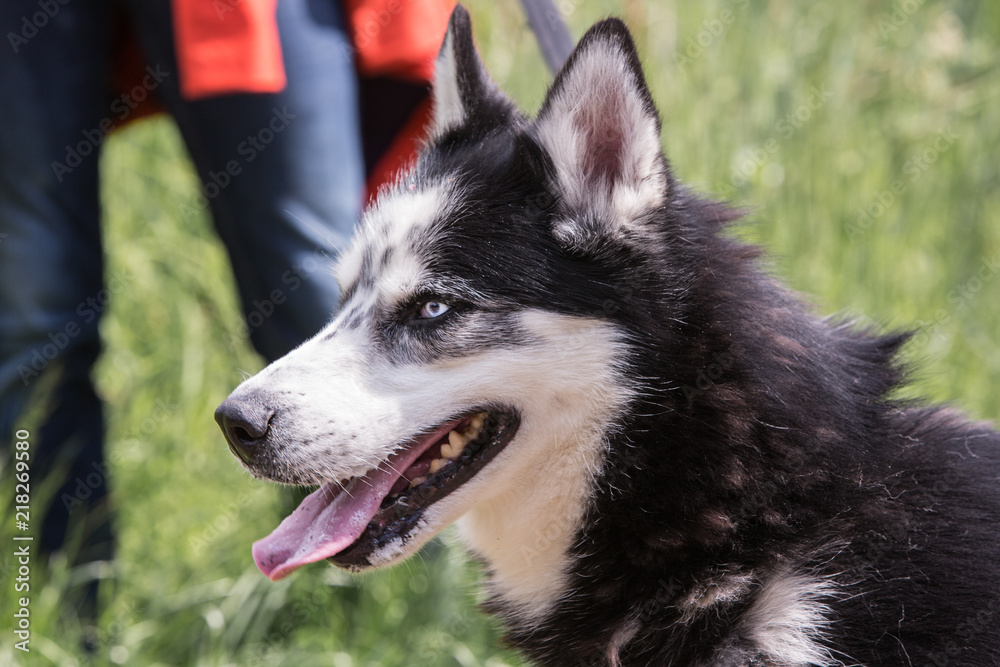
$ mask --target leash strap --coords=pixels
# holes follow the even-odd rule
[[[523,5],[530,25],[537,38],[542,53],[549,67],[553,73],[558,72],[569,56],[573,47],[573,42],[566,24],[561,14],[555,6],[552,0],[522,0]]]

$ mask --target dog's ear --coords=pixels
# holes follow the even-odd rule
[[[565,246],[584,251],[608,236],[637,240],[645,236],[641,221],[646,213],[660,205],[666,196],[669,176],[660,145],[660,121],[644,78],[635,45],[624,23],[616,19],[608,19],[597,24],[588,31],[555,79],[535,122],[537,137],[553,162],[564,207],[553,226],[556,237]]]
[[[433,102],[434,106],[431,136],[436,139],[451,130],[465,126],[473,126],[485,128],[495,127],[514,112],[513,104],[490,78],[474,46],[471,22],[468,12],[462,5],[457,5],[451,15],[447,32],[437,59],[433,87]]]

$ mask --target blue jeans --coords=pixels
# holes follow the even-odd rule
[[[41,429],[32,435],[33,479],[58,466],[66,481],[46,515],[39,542],[43,552],[60,549],[70,520],[86,526],[83,559],[107,558],[111,552],[110,521],[101,508],[107,501],[103,481],[86,500],[87,507],[68,509],[58,500],[64,492],[73,495],[74,482],[102,469],[103,422],[90,375],[100,349],[98,324],[104,287],[98,191],[98,154],[106,122],[127,115],[128,106],[108,101],[110,0],[53,1],[47,14],[36,0],[4,0],[0,5],[0,35],[16,34],[0,45],[0,453],[9,458],[11,436],[34,388],[46,377],[54,380],[51,411]],[[192,201],[192,210],[206,203],[232,263],[247,321],[238,329],[268,361],[279,357],[319,330],[335,310],[340,295],[330,272],[323,269],[350,235],[361,208],[364,175],[357,106],[357,83],[341,10],[336,0],[279,0],[278,20],[288,84],[279,94],[231,94],[191,102],[180,99],[168,0],[120,0],[139,36],[150,67],[146,87],[154,88],[176,120],[203,183],[204,197]]]

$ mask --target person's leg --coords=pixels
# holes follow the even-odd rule
[[[48,16],[34,0],[6,0],[0,4],[0,32],[9,36],[0,52],[0,210],[0,451],[8,451],[32,392],[40,386],[54,386],[45,422],[31,437],[32,525],[42,528],[36,543],[43,555],[62,549],[67,531],[81,530],[84,541],[76,562],[111,558],[111,539],[102,456],[103,427],[100,404],[89,377],[100,347],[97,327],[103,283],[98,180],[98,156],[103,138],[102,123],[108,116],[107,100],[109,4],[101,0],[64,4],[54,3],[54,15]],[[46,513],[39,505],[49,472],[65,476]],[[77,492],[83,479],[87,494]]]
[[[203,181],[212,216],[231,257],[246,317],[245,324],[231,332],[234,337],[250,335],[256,348],[268,359],[278,358],[318,331],[330,318],[337,305],[339,293],[329,266],[350,235],[362,205],[364,177],[357,107],[357,83],[348,39],[337,0],[278,0],[278,22],[288,82],[286,89],[276,94],[231,94],[194,101],[179,99],[177,76],[169,77],[160,90],[179,126]],[[152,61],[168,63],[173,74],[177,73],[167,0],[129,0],[129,7],[139,29],[144,50]]]

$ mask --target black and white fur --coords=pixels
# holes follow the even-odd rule
[[[522,424],[510,444],[468,483],[427,509],[414,537],[385,546],[371,565],[396,563],[454,521],[468,549],[487,566],[488,608],[505,619],[511,643],[540,665],[639,665],[709,667],[1000,665],[1000,435],[948,408],[920,406],[890,398],[904,377],[895,357],[906,335],[882,336],[818,317],[756,265],[758,251],[719,233],[737,215],[725,206],[699,198],[676,181],[660,148],[660,123],[627,28],[614,18],[593,26],[558,75],[536,119],[523,117],[489,78],[474,49],[468,15],[458,7],[438,60],[433,133],[413,170],[379,196],[338,268],[344,295],[341,311],[319,335],[246,382],[234,393],[266,403],[271,411],[267,461],[253,472],[284,483],[317,484],[364,474],[389,456],[400,441],[479,404],[503,404],[518,410]],[[414,316],[429,301],[452,309],[434,320]]]

